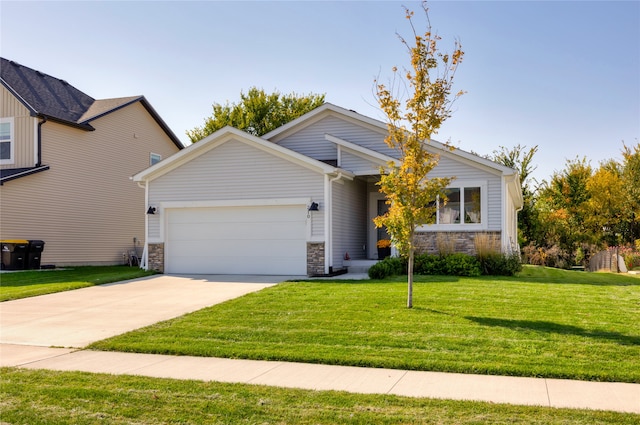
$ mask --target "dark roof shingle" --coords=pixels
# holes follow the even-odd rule
[[[77,123],[94,102],[93,98],[72,86],[65,81],[40,72],[4,58],[0,58],[0,76],[4,85],[21,99],[24,104],[35,115],[40,115],[71,123]]]
[[[96,100],[63,80],[59,79],[4,58],[0,58],[0,82],[21,101],[30,111],[32,115],[43,117],[88,130],[93,130],[90,121],[115,111],[132,103],[139,101],[180,150],[184,147],[180,141],[143,96]]]

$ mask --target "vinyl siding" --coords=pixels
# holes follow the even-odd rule
[[[11,164],[2,164],[0,167],[4,169],[11,168],[33,167],[35,164],[35,140],[36,142],[35,128],[37,121],[36,117],[31,117],[28,109],[3,86],[0,86],[0,94],[1,98],[0,103],[0,113],[2,118],[14,117],[14,162]]]
[[[5,183],[0,189],[2,199],[1,234],[2,239],[40,239],[46,241],[42,259],[43,264],[71,265],[78,264],[121,264],[123,253],[132,249],[135,236],[143,247],[145,232],[144,226],[146,209],[144,190],[130,180],[130,176],[148,167],[150,152],[160,153],[164,159],[179,150],[139,102],[135,103],[92,122],[95,131],[85,131],[49,121],[42,126],[43,163],[50,166],[49,170]]]
[[[332,189],[333,209],[333,268],[342,268],[345,253],[349,252],[350,259],[366,259],[366,251],[362,249],[367,245],[367,228],[368,224],[367,213],[367,182],[357,179],[353,181],[346,180],[343,184],[333,183]]]
[[[386,131],[382,130],[377,132],[367,127],[358,125],[350,121],[333,116],[328,116],[315,123],[277,142],[280,145],[319,160],[337,159],[337,152],[335,144],[325,139],[325,134],[329,134],[347,141],[381,153],[390,156],[395,156],[395,152],[385,144]]]
[[[324,176],[318,173],[240,141],[231,140],[206,152],[187,163],[150,182],[149,189],[149,203],[160,205],[165,202],[209,201],[308,197],[319,203],[319,211],[312,214],[312,237],[322,238],[324,230]],[[157,240],[161,239],[161,221],[159,217],[152,217],[149,222],[149,238]]]
[[[341,149],[340,156],[340,162],[339,166],[342,168],[357,174],[364,175],[379,175],[380,165],[364,158],[347,151],[347,149]]]

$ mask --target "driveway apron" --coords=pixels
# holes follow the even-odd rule
[[[81,348],[97,341],[182,315],[274,285],[293,276],[239,276],[159,275],[145,278],[5,302],[0,304],[0,343],[32,346]]]

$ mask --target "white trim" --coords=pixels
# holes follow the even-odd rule
[[[329,141],[338,145],[346,148],[361,157],[366,156],[365,160],[366,159],[375,159],[380,163],[384,165],[391,161],[397,162],[397,159],[370,149],[364,147],[337,137],[327,133],[325,133],[325,140]]]
[[[161,214],[165,208],[198,208],[221,207],[261,206],[290,205],[307,205],[311,202],[311,198],[305,197],[301,197],[297,198],[249,199],[225,200],[195,201],[162,201],[158,203]]]
[[[329,175],[325,174],[324,183],[324,199],[325,203],[324,220],[324,240],[325,238],[324,253],[325,258],[324,265],[324,273],[327,274],[329,273],[329,268],[331,260],[330,257],[331,251],[330,246],[333,242],[331,238],[332,234],[330,230],[331,222],[332,209],[331,190],[331,182]]]
[[[9,159],[0,159],[0,164],[5,165],[15,164],[15,146],[16,142],[15,137],[15,125],[13,117],[5,117],[0,119],[0,123],[9,123],[9,140],[3,142],[9,142]]]
[[[145,227],[145,245],[143,253],[144,270],[149,270],[148,263],[148,256],[149,248],[148,250],[149,240],[149,215],[145,213],[149,207],[149,185],[144,185],[144,189],[145,193],[144,195],[145,199],[144,207]],[[138,183],[139,187],[142,184]]]

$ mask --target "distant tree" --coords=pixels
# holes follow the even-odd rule
[[[586,223],[588,212],[588,203],[590,196],[587,185],[593,171],[586,158],[577,158],[566,162],[565,169],[560,172],[555,172],[549,182],[544,181],[541,186],[538,206],[541,214],[541,221],[544,225],[546,232],[546,239],[549,244],[556,243],[569,252],[573,252],[579,242],[593,243],[593,234],[589,232]]]
[[[626,219],[628,223],[628,231],[627,240],[630,242],[640,240],[640,143],[637,142],[635,146],[629,147],[623,143],[622,186],[625,196],[624,202],[626,215]]]
[[[245,131],[256,136],[261,136],[285,124],[323,104],[325,100],[325,94],[316,94],[300,95],[293,93],[284,95],[278,92],[269,94],[262,90],[252,86],[246,94],[241,91],[239,103],[213,104],[213,115],[205,119],[204,125],[193,129],[186,132],[192,142],[196,142],[218,130],[228,125]]]
[[[523,196],[523,208],[518,214],[518,220],[519,242],[521,246],[535,241],[539,239],[539,221],[536,206],[536,188],[537,182],[530,175],[538,167],[533,165],[533,158],[538,150],[538,145],[527,150],[527,146],[522,146],[519,144],[510,150],[501,145],[499,149],[495,151],[488,158],[518,171],[520,178],[521,187]]]
[[[451,100],[451,91],[455,72],[463,57],[460,44],[456,42],[452,54],[444,54],[438,49],[439,36],[432,31],[425,2],[422,6],[428,23],[424,36],[417,33],[412,20],[413,12],[405,8],[406,16],[413,31],[413,44],[399,36],[402,43],[409,51],[412,69],[405,72],[403,81],[412,93],[402,108],[402,101],[395,95],[397,68],[393,69],[394,79],[390,87],[376,81],[376,98],[387,119],[388,135],[384,142],[399,153],[399,163],[390,162],[382,169],[379,183],[380,191],[385,194],[389,208],[387,213],[374,219],[376,227],[386,227],[398,251],[408,259],[408,285],[407,308],[413,308],[413,270],[415,250],[415,231],[418,226],[431,222],[436,213],[436,197],[446,198],[443,191],[452,178],[428,178],[427,174],[438,164],[439,157],[428,152],[425,145],[450,115],[452,102],[463,92],[456,94]]]
[[[587,213],[585,219],[586,230],[593,235],[596,242],[603,242],[609,245],[618,245],[620,237],[628,228],[625,214],[624,189],[620,164],[613,160],[609,160],[602,163],[598,169],[591,175],[587,182],[587,189],[589,196],[587,203]]]

